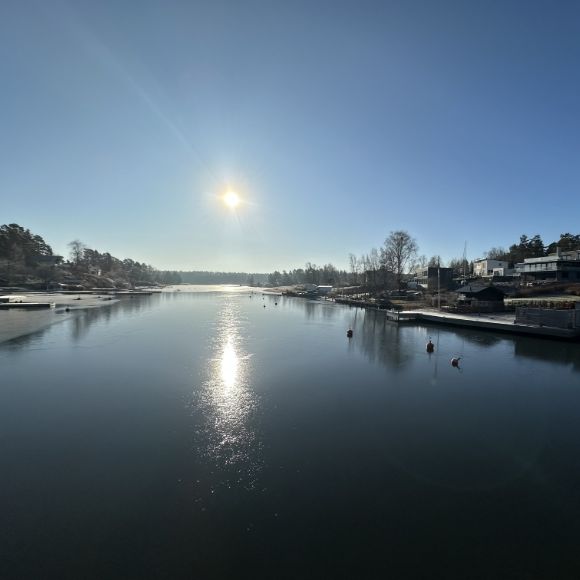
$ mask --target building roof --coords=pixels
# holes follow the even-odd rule
[[[580,261],[580,250],[576,250],[574,251],[564,252],[551,254],[544,256],[533,258],[525,258],[523,263],[522,261],[516,265],[525,264],[538,263],[542,263],[560,261]]]
[[[468,296],[473,296],[484,292],[488,293],[492,293],[498,295],[504,295],[505,293],[503,289],[493,286],[477,283],[469,283],[456,290],[456,293],[460,294],[464,294]]]

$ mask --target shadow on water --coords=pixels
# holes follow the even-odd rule
[[[568,366],[575,372],[580,372],[580,344],[555,341],[536,340],[525,337],[521,337],[515,344],[515,352],[516,356],[530,358],[558,364]]]

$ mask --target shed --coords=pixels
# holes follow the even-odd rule
[[[502,289],[495,286],[484,285],[475,283],[465,285],[458,289],[456,291],[458,297],[458,301],[469,302],[475,300],[479,301],[492,302],[492,301],[503,302],[505,293]]]
[[[496,312],[505,310],[504,301],[505,292],[496,286],[490,286],[483,284],[471,283],[463,286],[456,291],[457,299],[456,305],[461,310],[477,312]]]

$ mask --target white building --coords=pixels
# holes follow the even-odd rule
[[[509,270],[509,264],[507,261],[488,259],[479,259],[474,261],[474,268],[473,272],[475,277],[492,277],[494,274],[494,269],[503,269],[500,271],[505,272]]]
[[[514,268],[510,268],[498,267],[499,268],[494,268],[493,271],[492,276],[497,276],[501,277],[514,276],[516,272]]]

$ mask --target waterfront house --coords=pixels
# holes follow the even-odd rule
[[[475,277],[485,278],[499,275],[502,276],[507,276],[513,273],[513,269],[509,269],[509,264],[506,260],[485,259],[478,259],[474,261],[473,272]]]
[[[521,277],[522,281],[565,281],[580,282],[580,250],[565,252],[560,252],[559,247],[555,254],[536,258],[526,258],[523,262],[515,264],[516,271]]]

